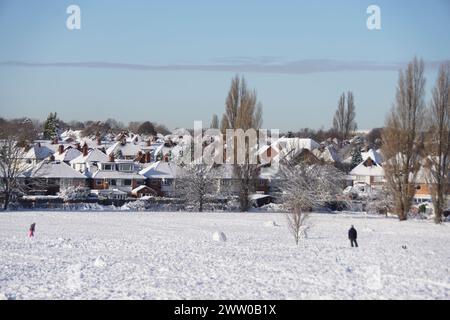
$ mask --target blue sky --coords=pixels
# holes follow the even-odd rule
[[[266,1],[260,0],[190,1],[44,0],[40,1],[0,0],[0,116],[8,118],[24,116],[43,119],[50,111],[57,111],[64,120],[102,120],[113,118],[126,122],[133,120],[148,120],[164,123],[171,127],[193,127],[193,120],[202,120],[209,124],[212,113],[222,114],[231,77],[236,73],[244,74],[251,88],[255,88],[264,107],[264,127],[294,130],[304,127],[328,128],[341,91],[352,90],[356,99],[358,125],[362,129],[381,126],[394,98],[398,69],[415,55],[427,61],[427,89],[431,89],[436,77],[436,63],[450,59],[450,0],[416,1],[331,1]],[[66,27],[66,7],[75,3],[81,7],[81,30],[69,31]],[[381,7],[382,30],[370,31],[366,28],[367,8],[371,3]]]

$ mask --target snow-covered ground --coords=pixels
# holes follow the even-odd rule
[[[314,299],[319,298],[342,299],[450,299],[450,230],[448,224],[438,226],[429,221],[415,221],[399,222],[395,219],[349,215],[315,214],[311,216],[308,237],[297,247],[288,231],[284,215],[275,213],[201,213],[73,212],[13,212],[0,214],[0,298],[15,299],[263,299]],[[352,223],[358,230],[360,248],[350,248],[346,232]],[[27,229],[32,222],[36,222],[36,237],[31,240],[27,237]],[[214,232],[223,232],[226,239],[217,235],[213,238]]]

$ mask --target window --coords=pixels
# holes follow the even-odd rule
[[[132,182],[132,180],[130,179],[125,179],[124,182],[124,186],[131,186]]]
[[[133,167],[132,169],[132,164],[122,164],[120,167],[120,171],[132,171]]]
[[[115,185],[117,184],[115,179],[112,179],[108,181],[109,184],[113,186],[117,186]]]
[[[112,169],[112,165],[110,164],[105,164],[104,166],[104,170],[106,170],[111,171]]]
[[[102,184],[102,181],[97,179],[96,182],[97,187],[98,186]]]

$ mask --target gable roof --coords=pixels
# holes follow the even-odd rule
[[[158,161],[145,168],[138,173],[146,177],[146,178],[163,179],[173,179],[181,174],[182,168],[173,163],[166,162],[162,161]]]
[[[83,156],[83,154],[80,155],[74,159],[69,162],[72,164],[78,163],[97,162],[105,162],[109,161],[109,157],[104,153],[98,149],[94,149],[90,150],[87,156]]]
[[[362,162],[352,170],[351,169],[350,175],[355,176],[384,176],[384,170],[380,165],[373,161],[373,165],[369,166],[367,164],[367,160],[369,157],[367,159]]]
[[[366,152],[362,152],[361,154],[363,161],[368,160],[366,159],[371,158],[373,162],[374,162],[379,165],[381,165],[383,161],[381,154],[379,152],[372,149],[370,149],[370,150]]]
[[[106,154],[108,155],[112,153],[114,153],[120,150],[123,156],[133,156],[133,157],[137,155],[139,151],[143,151],[140,145],[129,142],[122,144],[121,141],[118,141],[115,143],[106,150]]]
[[[50,156],[55,152],[46,146],[41,146],[35,145],[25,154],[25,158],[29,159],[33,159],[42,160]]]
[[[55,160],[66,161],[64,162],[69,162],[74,159],[82,155],[82,152],[75,148],[67,148],[61,155],[58,151],[54,154]]]
[[[48,161],[44,160],[35,166],[30,170],[26,173],[24,175],[31,178],[60,178],[81,179],[85,179],[86,176],[75,170],[70,166],[63,162],[59,161]]]

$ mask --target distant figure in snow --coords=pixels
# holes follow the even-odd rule
[[[30,238],[34,237],[35,227],[36,223],[32,223],[30,227],[29,232],[28,234]]]
[[[357,248],[358,247],[357,240],[357,232],[353,225],[352,225],[348,232],[348,236],[351,243],[351,247],[354,247],[354,244]]]

